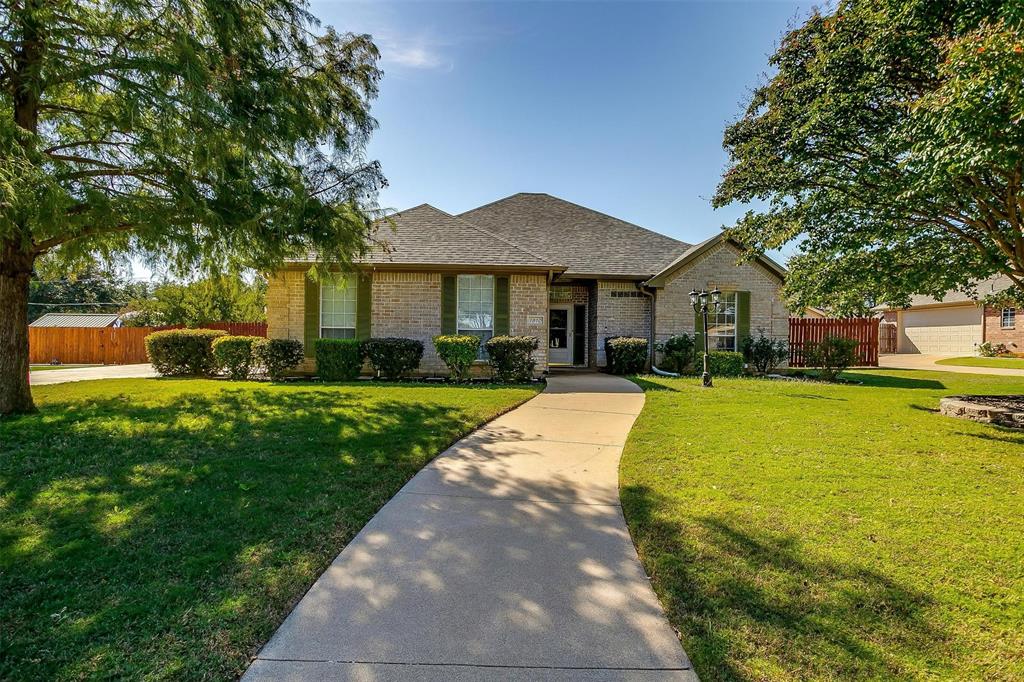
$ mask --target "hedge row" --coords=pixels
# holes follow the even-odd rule
[[[223,370],[231,379],[245,379],[257,374],[264,374],[277,381],[300,364],[304,358],[301,341],[245,336],[229,336],[225,331],[204,329],[179,329],[154,332],[145,338],[147,356],[157,372],[165,376],[208,376]]]

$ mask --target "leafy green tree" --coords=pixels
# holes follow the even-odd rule
[[[776,74],[755,90],[744,115],[727,129],[723,140],[731,161],[713,200],[718,207],[734,202],[764,202],[765,209],[749,211],[729,233],[756,252],[798,242],[785,291],[794,307],[819,304],[844,312],[876,302],[906,304],[913,293],[939,295],[954,289],[972,292],[972,282],[999,272],[1010,276],[1019,294],[1024,288],[1024,4],[1017,0],[936,1],[932,0],[844,0],[830,13],[814,12],[803,24],[787,33],[770,61]]]
[[[267,281],[258,277],[250,283],[240,277],[216,276],[189,283],[166,282],[156,286],[151,296],[131,301],[127,307],[126,325],[134,326],[185,325],[191,327],[198,327],[211,322],[253,322],[265,320],[265,298]]]
[[[36,267],[35,275],[30,282],[28,316],[30,322],[49,312],[62,312],[81,313],[96,312],[117,313],[129,300],[144,299],[149,295],[149,285],[144,282],[138,282],[112,268],[92,262],[81,268],[71,271],[61,267]]]
[[[27,382],[28,359],[26,310],[29,282],[36,259],[56,249],[62,257],[129,255],[167,264],[173,272],[269,270],[287,257],[314,252],[346,265],[362,247],[376,216],[376,192],[384,183],[378,164],[364,161],[362,151],[375,123],[368,110],[379,80],[378,51],[369,38],[318,27],[301,0],[102,0],[0,0],[0,249],[0,414],[34,410]]]

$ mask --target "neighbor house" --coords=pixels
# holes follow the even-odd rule
[[[306,350],[305,371],[315,371],[313,343],[317,338],[360,338],[398,336],[421,340],[426,348],[420,372],[431,374],[446,372],[430,341],[438,334],[473,334],[484,340],[496,335],[530,335],[538,338],[537,372],[554,367],[598,368],[605,365],[604,340],[611,336],[647,337],[653,343],[680,333],[694,334],[696,317],[688,296],[691,289],[721,289],[723,309],[711,317],[709,336],[713,349],[736,350],[744,337],[761,329],[773,337],[787,338],[789,313],[778,295],[786,271],[766,257],[740,263],[740,247],[719,234],[695,246],[547,194],[519,193],[455,216],[426,204],[397,213],[381,224],[378,239],[385,242],[357,261],[357,271],[340,275],[333,281],[316,282],[307,275],[313,260],[295,260],[271,275],[267,295],[268,337],[303,340]]]
[[[907,308],[882,308],[885,321],[896,326],[896,353],[951,354],[975,354],[980,343],[1005,344],[1010,352],[1024,352],[1024,326],[1017,325],[1016,308],[1008,305],[990,305],[980,301],[1011,287],[1011,281],[1006,276],[998,276],[979,282],[975,296],[959,292],[950,292],[939,299],[927,296],[914,296]]]

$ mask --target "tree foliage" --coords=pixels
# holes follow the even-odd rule
[[[132,300],[127,306],[125,324],[132,326],[184,325],[194,327],[213,322],[253,322],[265,320],[265,299],[267,283],[263,278],[257,277],[250,282],[239,276],[228,276],[224,275],[201,279],[190,283],[182,283],[170,281],[156,285],[149,296]]]
[[[974,281],[1000,272],[1009,276],[1020,293],[1024,285],[1024,4],[1013,0],[978,0],[971,2],[937,2],[930,0],[844,0],[831,12],[817,12],[785,35],[770,62],[777,73],[755,90],[743,117],[726,129],[724,143],[731,161],[714,198],[714,205],[763,200],[765,209],[750,211],[728,232],[756,252],[796,241],[799,245],[785,290],[793,306],[825,305],[840,311],[854,311],[876,301],[904,305],[914,293],[940,296],[951,288],[971,292]]]
[[[288,257],[315,253],[325,260],[346,264],[364,247],[376,214],[376,192],[384,182],[378,164],[364,160],[361,150],[376,124],[368,109],[379,82],[378,51],[368,36],[343,34],[318,25],[301,0],[102,0],[0,0],[0,197],[0,306],[22,312],[34,260],[50,251],[65,259],[129,254],[168,266],[177,274],[273,268]],[[0,320],[0,413],[32,409],[26,382],[27,342],[23,312]]]
[[[149,294],[149,285],[144,282],[137,282],[116,269],[96,263],[90,263],[81,268],[71,271],[63,268],[49,267],[37,267],[35,275],[30,283],[28,321],[32,321],[49,312],[90,313],[98,312],[109,313],[119,312],[129,300],[146,298]]]

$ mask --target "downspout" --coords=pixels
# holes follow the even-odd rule
[[[649,359],[652,372],[657,375],[671,377],[676,377],[680,376],[679,374],[662,370],[656,367],[655,335],[656,325],[656,298],[655,294],[647,289],[642,282],[637,282],[636,287],[641,293],[649,298],[651,306],[651,322],[649,332]]]

